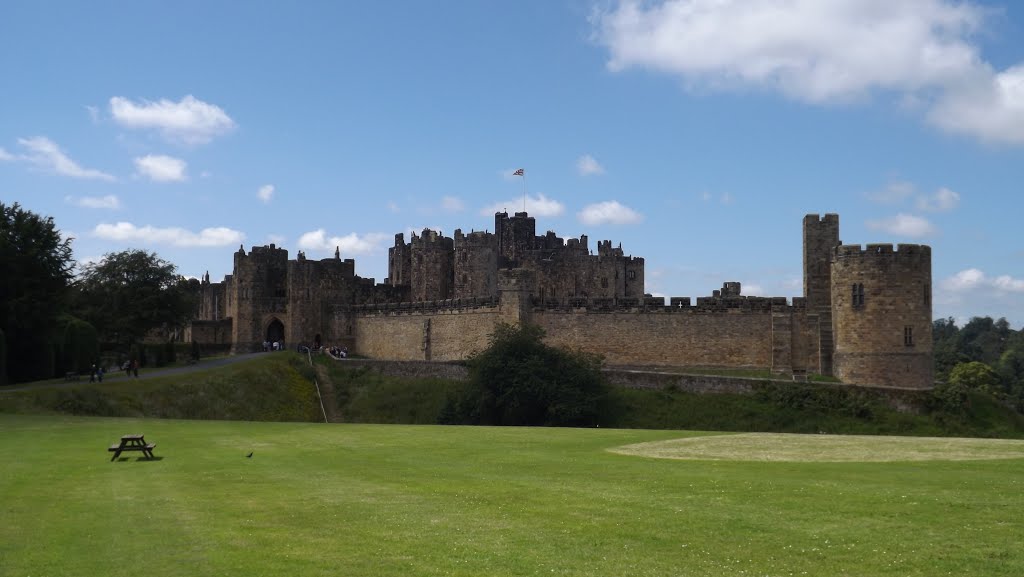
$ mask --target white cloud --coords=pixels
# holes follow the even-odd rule
[[[90,197],[74,198],[69,196],[65,198],[66,202],[84,208],[107,209],[117,210],[121,208],[120,202],[117,196],[113,195],[106,195],[101,197]]]
[[[735,203],[735,199],[731,193],[726,192],[718,195],[717,199],[720,204],[727,205],[731,205]],[[712,193],[705,191],[699,196],[704,203],[708,203],[717,198]]]
[[[987,276],[984,272],[976,268],[970,268],[959,272],[954,275],[943,280],[940,285],[941,289],[953,292],[963,292],[984,289],[989,289],[1005,293],[1024,293],[1024,279],[1017,279],[1007,275],[992,277]]]
[[[578,159],[577,164],[577,169],[580,175],[585,176],[604,174],[605,170],[591,155],[585,154]]]
[[[387,205],[387,209],[392,213],[396,213],[400,212],[400,208],[398,204],[393,201],[388,201]]]
[[[148,155],[143,157],[138,157],[134,159],[134,163],[139,174],[146,177],[155,182],[178,182],[187,180],[187,176],[185,172],[187,165],[185,161],[180,159],[164,155]]]
[[[442,207],[445,212],[460,212],[464,210],[464,203],[458,198],[450,196],[444,196],[442,200]]]
[[[645,67],[681,77],[689,85],[722,88],[752,88],[776,92],[798,101],[820,104],[855,100],[876,94],[892,95],[897,106],[918,102],[928,120],[941,128],[991,141],[1024,144],[1024,64],[997,72],[981,58],[973,35],[983,27],[990,10],[976,2],[945,0],[725,0],[619,0],[608,10],[594,11],[595,40],[607,47],[611,71]]]
[[[269,184],[260,187],[257,193],[258,198],[265,203],[269,203],[272,199],[275,192],[275,187]]]
[[[17,158],[27,161],[40,167],[58,174],[75,178],[111,181],[116,180],[114,176],[95,169],[86,169],[81,167],[62,152],[57,144],[45,137],[40,136],[26,139],[19,138],[17,143],[28,150],[27,154]]]
[[[130,128],[155,129],[170,140],[179,141],[189,144],[202,144],[228,132],[236,126],[235,122],[218,106],[201,101],[188,94],[178,102],[164,99],[154,102],[143,100],[137,104],[126,98],[117,96],[111,98],[109,102],[112,116],[117,123]]]
[[[870,220],[866,222],[866,226],[872,230],[879,230],[893,235],[917,238],[930,236],[936,233],[936,229],[927,219],[920,217],[901,213],[891,218],[876,220]]]
[[[867,198],[873,202],[881,204],[897,204],[902,202],[915,193],[915,185],[910,182],[896,181],[888,184],[884,189],[868,193]]]
[[[764,296],[765,292],[764,288],[758,284],[753,284],[741,283],[741,294],[745,296]]]
[[[99,115],[99,111],[97,107],[89,105],[86,105],[85,107],[93,124],[98,124],[100,119]]]
[[[559,216],[564,213],[564,205],[556,200],[547,198],[544,194],[540,193],[536,196],[528,196],[526,200],[526,210],[530,215],[538,217],[552,217]],[[505,202],[494,203],[485,207],[480,210],[480,214],[484,216],[492,216],[498,212],[518,212],[523,205],[523,198],[519,197]]]
[[[127,222],[119,222],[115,224],[102,223],[96,226],[93,232],[95,236],[108,240],[123,241],[135,241],[147,243],[165,244],[181,247],[216,247],[232,245],[243,241],[245,236],[242,232],[224,227],[216,227],[203,229],[197,233],[182,228],[174,227],[161,228],[149,226],[139,227]]]
[[[14,161],[15,157],[2,148],[0,148],[0,161]]]
[[[282,235],[276,234],[269,234],[267,237],[268,242],[275,245],[280,246],[284,244],[286,237]]]
[[[328,237],[324,228],[302,234],[298,242],[298,247],[304,250],[327,251],[333,252],[337,246],[344,255],[372,254],[379,252],[390,235],[382,233],[369,233],[361,236],[356,233],[351,233],[347,235]]]
[[[944,212],[952,210],[958,206],[960,198],[959,194],[947,188],[941,188],[930,196],[920,196],[917,200],[917,206],[919,210],[935,212]]]
[[[993,74],[987,66],[970,74],[963,83],[945,92],[928,114],[929,121],[951,132],[976,136],[985,141],[1015,144],[1024,144],[1024,64],[1019,64],[1002,72]]]
[[[632,209],[613,200],[592,204],[584,207],[582,211],[577,214],[578,219],[583,223],[589,225],[618,224],[636,224],[642,222],[644,216]]]

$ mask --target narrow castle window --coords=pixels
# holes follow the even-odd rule
[[[905,326],[904,331],[904,345],[909,347],[914,345],[913,338],[913,328],[910,326]]]
[[[852,305],[855,307],[860,307],[864,305],[864,288],[862,283],[854,283],[852,286]]]
[[[605,278],[602,278],[601,284],[602,288],[607,288],[608,286],[608,280],[605,276]]]
[[[635,280],[636,276],[636,274],[635,270],[629,270],[627,273],[627,278],[630,280]]]
[[[930,306],[930,288],[929,284],[924,284],[923,289],[923,300],[925,306]]]

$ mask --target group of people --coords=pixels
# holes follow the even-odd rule
[[[273,341],[266,340],[262,342],[263,352],[276,351],[281,351],[285,350],[283,340]]]
[[[138,360],[133,359],[131,360],[127,360],[122,364],[121,369],[125,371],[126,376],[131,376],[134,375],[137,379],[138,375],[139,364]]]
[[[139,375],[139,364],[138,360],[133,359],[131,360],[125,360],[123,364],[120,366],[120,370],[125,371],[126,376],[130,377],[134,375],[137,379]],[[98,382],[102,383],[106,370],[102,364],[98,362],[91,365],[89,382]]]

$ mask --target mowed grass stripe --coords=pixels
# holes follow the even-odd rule
[[[941,438],[839,435],[809,435],[770,433],[745,433],[732,435],[672,439],[635,444],[609,449],[617,453],[655,458],[742,461],[845,462],[879,462],[944,460],[950,461],[1024,458],[1024,440],[960,438]]]
[[[702,435],[676,431],[351,425],[0,416],[0,575],[471,575],[847,575],[1024,574],[1019,515],[1024,464],[1021,460],[864,463],[700,461],[645,459],[609,452],[613,447]],[[143,432],[157,447],[158,461],[108,461],[107,445],[128,432]]]

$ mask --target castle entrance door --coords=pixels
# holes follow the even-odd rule
[[[282,322],[275,318],[269,325],[267,329],[267,341],[272,342],[284,341],[284,326]]]

